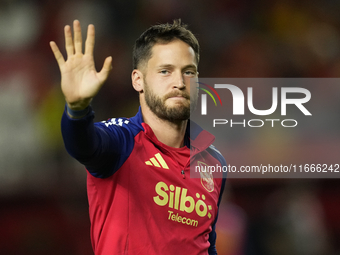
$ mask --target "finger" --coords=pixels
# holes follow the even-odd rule
[[[65,39],[65,46],[67,54],[68,57],[74,54],[74,47],[72,37],[71,27],[68,25],[66,25],[64,29]]]
[[[74,41],[75,53],[82,53],[82,38],[80,22],[77,20],[76,19],[73,23],[74,35]]]
[[[65,62],[64,58],[55,42],[51,41],[50,44],[50,48],[51,46],[52,52],[53,52],[58,64],[60,69],[61,69],[62,66]]]
[[[85,44],[85,54],[88,55],[93,55],[93,53],[95,42],[95,29],[94,25],[90,24],[88,27],[87,34],[87,38]]]
[[[112,68],[112,57],[110,56],[111,57],[107,57],[104,62],[103,66],[101,70],[98,74],[98,76],[99,80],[103,82],[107,79],[110,72]]]

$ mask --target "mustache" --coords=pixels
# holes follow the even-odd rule
[[[188,93],[179,91],[172,91],[174,92],[170,92],[164,96],[164,99],[167,99],[172,97],[176,97],[178,96],[183,97],[190,100],[190,95]]]

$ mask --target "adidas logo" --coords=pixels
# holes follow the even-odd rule
[[[145,164],[148,165],[157,167],[166,169],[170,169],[169,168],[165,161],[161,155],[162,154],[158,153],[154,155],[156,156],[151,158],[150,159],[149,161],[145,161]]]

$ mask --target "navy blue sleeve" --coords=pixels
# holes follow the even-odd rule
[[[208,250],[208,254],[211,255],[217,255],[216,244],[215,246],[216,242],[216,234],[215,227],[216,225],[214,224],[212,228],[212,230],[209,235],[209,238],[210,246]]]
[[[217,219],[218,219],[218,213],[217,211],[217,215],[212,226],[212,230],[209,235],[209,238],[210,246],[208,250],[209,255],[217,255],[216,244],[216,231],[215,231]],[[222,166],[227,166],[227,164],[224,158],[220,152],[213,146],[212,145],[208,148],[208,152],[217,159],[219,160]],[[225,185],[227,174],[228,173],[224,172],[223,175],[222,183],[220,192],[219,196],[218,205],[218,209],[220,204],[225,186]]]
[[[125,161],[132,150],[133,146],[133,136],[129,130],[122,127],[125,121],[122,121],[120,126],[107,124],[112,122],[94,123],[94,114],[91,109],[85,117],[78,119],[72,119],[67,113],[65,108],[61,123],[62,135],[67,152],[81,163],[85,165],[86,169],[95,177],[104,178],[113,174]],[[129,122],[126,119],[125,122]]]
[[[209,235],[209,238],[210,246],[208,250],[209,255],[217,255],[216,244],[216,231],[215,231],[217,219],[218,219],[218,212],[214,222],[212,226],[212,230]],[[218,204],[218,209],[222,198],[222,197],[225,185],[226,179],[227,178],[223,178],[220,192]]]

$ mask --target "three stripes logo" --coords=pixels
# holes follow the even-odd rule
[[[210,91],[201,87],[196,87],[199,89],[207,93],[206,94],[202,94],[201,99],[201,114],[203,115],[207,115],[207,101],[207,94],[210,96],[213,100],[215,104],[216,107],[217,105],[217,103],[214,96],[213,95]],[[204,86],[212,91],[217,97],[222,107],[222,102],[220,97],[216,90],[211,86],[207,84],[200,82],[196,82],[199,84]]]
[[[145,163],[146,165],[158,167],[158,168],[169,169],[169,168],[165,161],[161,155],[162,154],[158,153],[154,155],[155,156],[149,159],[151,160],[145,161]]]

